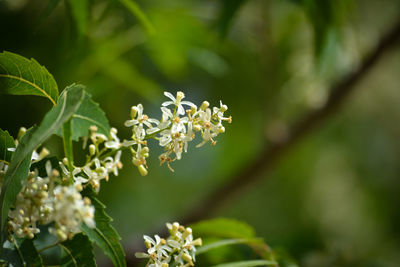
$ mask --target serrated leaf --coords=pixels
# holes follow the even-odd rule
[[[0,93],[19,95],[36,95],[46,97],[55,105],[57,104],[59,94],[57,84],[52,75],[48,72],[46,68],[42,66],[36,61],[33,59],[30,60],[19,55],[9,52],[0,53]]]
[[[36,248],[34,245],[33,241],[29,239],[24,239],[24,240],[20,246],[20,250],[26,264],[26,266],[33,266],[38,267],[43,266],[43,262],[41,257]]]
[[[226,238],[254,238],[255,234],[254,230],[251,226],[246,223],[237,220],[224,218],[218,218],[214,219],[201,221],[197,223],[190,225],[194,233],[199,236],[210,236]]]
[[[247,261],[233,262],[215,265],[211,267],[246,267],[265,266],[273,266],[279,264],[275,261],[259,260],[250,260],[252,261]]]
[[[231,245],[242,244],[258,244],[263,243],[262,239],[256,238],[252,238],[254,239],[227,239],[221,240],[204,245],[200,247],[196,250],[196,255],[199,255],[208,252],[209,250],[216,249],[220,247]]]
[[[98,127],[98,132],[108,136],[110,130],[110,126],[107,118],[105,115],[104,111],[100,108],[98,103],[94,102],[89,94],[85,90],[85,94],[82,102],[77,111],[73,114],[72,119],[72,140],[77,141],[81,137],[88,136],[89,127],[94,125]],[[82,85],[75,85],[84,89],[86,88]]]
[[[5,175],[0,197],[0,227],[2,238],[4,235],[4,229],[10,205],[14,203],[17,195],[21,189],[21,181],[27,177],[31,158],[31,154],[34,149],[45,141],[50,136],[56,132],[72,115],[78,108],[83,98],[83,91],[81,88],[73,87],[69,87],[68,90],[64,90],[57,105],[50,110],[46,115],[40,126],[35,129],[28,131],[22,138],[14,154],[13,158]]]
[[[89,190],[85,190],[84,195],[89,196],[95,208],[95,218],[96,226],[95,228],[91,228],[84,224],[80,225],[82,230],[89,238],[93,242],[108,256],[116,267],[126,267],[125,255],[124,251],[120,242],[120,237],[115,229],[111,226],[112,219],[105,212],[105,205],[98,200],[93,192],[89,192]]]
[[[2,250],[1,255],[1,259],[13,266],[33,266],[42,267],[43,265],[42,259],[35,247],[32,241],[28,239],[24,239],[20,245],[16,244],[20,242],[12,243],[8,241],[5,242],[5,246]]]
[[[0,161],[3,161],[7,163],[8,165],[11,160],[13,152],[9,151],[8,148],[15,148],[15,143],[13,137],[10,136],[8,132],[9,131],[3,131],[1,128],[0,131]]]
[[[96,266],[95,257],[93,251],[93,246],[88,237],[81,233],[75,235],[72,240],[68,240],[59,245],[62,249],[61,267],[74,267],[83,266],[87,267]]]

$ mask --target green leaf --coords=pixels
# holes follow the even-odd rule
[[[88,267],[93,266],[97,266],[95,261],[95,257],[93,251],[93,246],[87,236],[81,233],[75,235],[72,240],[68,240],[59,245],[62,249],[61,267],[70,267],[75,266],[73,267],[83,266]]]
[[[218,248],[224,246],[239,244],[258,244],[263,243],[262,239],[256,238],[252,238],[254,239],[229,239],[221,240],[208,244],[204,245],[200,247],[196,250],[196,255],[199,255],[207,252],[210,250]]]
[[[11,160],[13,152],[9,151],[8,152],[8,148],[15,148],[15,143],[13,137],[10,136],[8,132],[9,131],[3,131],[1,128],[0,130],[0,161],[3,161],[7,163],[8,165]]]
[[[0,198],[0,219],[1,234],[3,238],[5,223],[7,218],[10,205],[14,203],[17,195],[21,189],[21,181],[26,178],[28,172],[31,159],[31,154],[34,149],[44,142],[47,138],[53,134],[69,119],[79,106],[83,98],[83,92],[82,88],[76,87],[70,87],[64,91],[57,105],[50,110],[46,115],[39,128],[28,131],[22,138],[14,154],[13,158],[5,175]]]
[[[213,267],[246,267],[263,266],[270,266],[277,265],[277,262],[275,261],[261,260],[252,260],[250,261],[245,261],[235,262],[220,264],[212,266]]]
[[[80,37],[86,34],[88,26],[89,8],[89,4],[88,0],[67,0],[67,5],[70,11],[76,27],[79,38]]]
[[[85,94],[82,102],[77,111],[73,114],[72,119],[72,134],[71,136],[72,140],[77,141],[81,137],[88,136],[90,126],[97,126],[98,132],[108,136],[110,130],[110,126],[107,118],[105,115],[104,111],[100,108],[98,103],[94,102],[91,97],[85,90]],[[75,85],[76,87],[85,88],[83,85]]]
[[[218,218],[214,219],[201,221],[197,223],[190,225],[194,233],[198,236],[210,236],[226,238],[254,238],[255,234],[254,229],[249,225],[243,222],[237,220],[224,218]]]
[[[21,245],[17,244],[20,242],[15,241],[12,243],[8,241],[4,242],[4,247],[1,253],[1,259],[13,266],[35,266],[39,267],[43,266],[42,259],[35,247],[32,240],[27,239],[23,239]]]
[[[89,196],[95,208],[95,218],[96,226],[95,228],[91,228],[84,224],[82,224],[81,228],[84,233],[88,236],[91,241],[96,243],[99,248],[112,260],[114,266],[118,267],[122,267],[126,266],[125,255],[123,248],[119,241],[121,239],[117,232],[111,225],[112,219],[105,212],[105,205],[98,200],[95,196],[95,192],[89,192],[89,190],[85,190],[84,195]]]
[[[4,52],[0,54],[0,93],[19,95],[35,95],[47,97],[55,106],[58,100],[58,88],[56,82],[51,74],[47,70],[45,67],[41,66],[38,62],[33,59],[30,60],[14,53]]]
[[[131,0],[120,0],[120,1],[133,15],[137,17],[137,18],[149,34],[153,34],[155,33],[155,29],[154,27],[146,15],[140,8],[139,6],[135,1]]]
[[[43,264],[42,259],[35,246],[34,245],[33,241],[29,239],[24,239],[24,240],[20,246],[21,255],[22,254],[26,264],[26,266],[33,266],[38,267],[43,266]]]

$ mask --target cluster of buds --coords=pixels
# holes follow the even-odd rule
[[[50,233],[54,234],[62,241],[72,237],[76,233],[80,232],[80,228],[81,223],[85,223],[90,227],[94,227],[94,208],[91,204],[89,199],[82,197],[77,187],[73,185],[65,186],[58,184],[61,181],[60,174],[57,170],[52,168],[50,161],[45,163],[47,176],[43,178],[39,176],[37,171],[30,172],[27,179],[22,183],[22,189],[17,196],[15,208],[9,212],[9,219],[8,224],[11,230],[20,238],[33,238],[35,234],[40,232],[38,224],[46,225],[54,222],[54,228],[50,228]]]
[[[149,154],[146,139],[155,139],[159,141],[159,145],[164,147],[165,152],[159,156],[161,164],[166,162],[170,170],[173,171],[170,165],[171,162],[181,159],[183,151],[187,152],[188,142],[195,140],[196,133],[200,133],[202,140],[196,147],[200,147],[209,141],[212,145],[216,145],[215,136],[226,131],[222,123],[225,122],[231,123],[232,117],[224,117],[224,112],[229,108],[220,101],[220,107],[209,108],[209,103],[205,100],[198,109],[194,103],[187,101],[183,101],[185,96],[183,92],[177,92],[176,97],[167,91],[163,94],[171,100],[163,102],[161,107],[162,115],[161,120],[150,118],[143,112],[143,106],[140,104],[131,108],[131,120],[125,121],[125,126],[133,128],[132,140],[133,144],[137,145],[137,149],[131,149],[133,156],[133,163],[138,167],[141,174],[143,175],[147,174],[146,158]],[[172,105],[172,110],[167,107]],[[189,107],[185,110],[184,106]]]
[[[139,252],[134,255],[138,258],[147,258],[149,260],[146,266],[151,267],[165,267],[174,266],[185,267],[194,266],[195,258],[196,246],[201,246],[202,242],[201,237],[193,240],[192,229],[188,227],[186,228],[178,223],[176,222],[172,224],[168,223],[166,225],[169,231],[170,235],[167,239],[161,238],[157,235],[155,235],[155,240],[148,236],[144,235],[145,245],[147,249],[147,253]]]

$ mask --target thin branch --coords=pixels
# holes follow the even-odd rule
[[[228,180],[229,182],[218,187],[209,195],[204,198],[197,206],[191,207],[189,213],[184,216],[179,220],[184,224],[188,224],[206,218],[210,216],[227,202],[233,198],[239,193],[243,193],[245,188],[250,187],[263,178],[265,173],[275,167],[278,160],[286,153],[293,148],[296,143],[310,133],[333,113],[344,101],[352,91],[356,88],[356,84],[360,82],[362,78],[366,76],[371,68],[375,65],[385,52],[395,45],[400,39],[400,19],[395,26],[381,39],[372,53],[363,60],[358,70],[350,74],[330,89],[330,94],[324,106],[317,110],[311,111],[307,114],[294,125],[287,138],[283,141],[278,143],[274,143],[266,147],[257,158],[241,171]]]
[[[233,200],[238,194],[246,191],[245,189],[266,178],[265,174],[274,168],[281,157],[293,148],[296,143],[309,134],[335,111],[344,102],[351,92],[355,90],[356,86],[368,73],[375,64],[381,59],[385,52],[391,49],[400,39],[400,19],[389,32],[383,36],[375,48],[361,63],[359,68],[354,72],[349,74],[330,89],[330,94],[324,106],[317,110],[312,110],[300,119],[292,128],[287,138],[281,142],[267,145],[257,158],[242,170],[231,178],[227,184],[222,184],[195,206],[190,208],[189,212],[178,221],[184,224],[189,224],[210,217],[218,210],[228,202]],[[128,266],[135,266],[138,262],[133,258],[127,257]],[[129,249],[142,247],[134,242]],[[126,255],[133,254],[131,252]]]

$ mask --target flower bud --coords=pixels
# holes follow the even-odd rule
[[[196,238],[198,239],[195,239],[192,243],[193,246],[202,246],[202,239],[200,238]]]
[[[142,176],[146,176],[148,173],[148,172],[144,165],[142,164],[138,166],[138,169],[140,173]]]
[[[191,113],[192,115],[197,112],[197,106],[193,105],[195,106],[191,106]]]
[[[185,240],[189,235],[193,234],[192,233],[192,229],[188,227],[189,228],[186,228],[182,236]]]
[[[191,262],[192,261],[192,257],[188,254],[187,253],[183,253],[182,258],[184,260],[187,262]]]
[[[44,158],[50,154],[49,150],[45,148],[43,148],[40,153],[39,155],[39,159],[43,159]]]
[[[179,224],[178,222],[174,222],[172,225],[171,234],[173,236],[175,236],[178,230],[180,225]]]
[[[27,129],[25,127],[21,127],[19,130],[18,135],[18,139],[22,139],[20,138],[26,133]]]
[[[131,109],[130,115],[132,119],[135,119],[136,115],[138,111],[137,107],[136,106],[132,106]]]
[[[95,154],[96,150],[96,148],[94,144],[90,144],[92,145],[89,145],[89,152],[90,156],[93,156]]]
[[[218,109],[222,112],[224,112],[228,110],[228,109],[227,105],[221,105],[220,109]]]
[[[176,103],[179,104],[181,100],[185,97],[184,93],[180,91],[178,91],[177,94],[176,99]]]
[[[203,101],[202,105],[200,106],[200,110],[204,110],[209,107],[209,102],[207,101]]]

